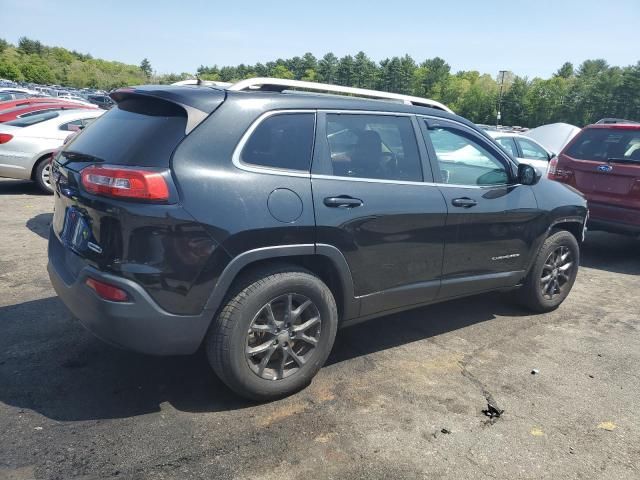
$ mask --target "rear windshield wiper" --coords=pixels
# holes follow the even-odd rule
[[[62,152],[60,156],[65,158],[68,162],[62,162],[60,163],[77,162],[104,162],[104,160],[98,157],[78,152],[72,151],[67,150]]]
[[[635,159],[620,157],[611,157],[607,159],[607,162],[620,163],[640,163],[640,159]]]

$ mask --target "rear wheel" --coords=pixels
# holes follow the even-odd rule
[[[579,248],[576,238],[568,231],[557,231],[548,237],[542,246],[524,283],[517,293],[519,299],[524,305],[537,312],[547,312],[556,308],[565,300],[574,284],[577,274],[579,262]]]
[[[308,272],[291,266],[264,270],[240,283],[234,291],[209,331],[206,341],[207,354],[211,365],[218,376],[235,392],[247,398],[263,401],[279,398],[295,392],[307,385],[325,362],[332,348],[337,328],[337,311],[335,302],[330,290],[319,278]]]
[[[34,175],[34,179],[40,189],[44,192],[49,194],[53,194],[53,187],[51,183],[51,169],[52,157],[49,156],[44,158],[39,161],[36,167]]]

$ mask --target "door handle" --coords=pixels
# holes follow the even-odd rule
[[[332,197],[328,197],[324,199],[324,203],[327,207],[338,208],[353,208],[358,207],[363,205],[363,201],[359,199],[344,195],[342,196]]]
[[[466,197],[461,197],[463,198],[457,198],[452,200],[452,205],[457,207],[470,208],[478,204],[477,203],[476,201],[470,198]]]

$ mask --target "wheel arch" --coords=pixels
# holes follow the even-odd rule
[[[43,160],[48,157],[51,157],[55,150],[51,150],[47,151],[41,152],[34,156],[35,160],[31,166],[31,170],[30,177],[31,180],[35,180],[35,176],[38,164]]]
[[[312,272],[325,282],[334,295],[341,320],[357,317],[359,313],[359,302],[354,295],[351,272],[345,259],[341,252],[335,246],[320,244],[305,244],[301,245],[289,245],[265,247],[251,250],[238,255],[229,263],[220,276],[211,295],[206,304],[205,309],[216,313],[220,308],[233,284],[238,278],[267,265],[280,264],[290,264],[304,268]]]

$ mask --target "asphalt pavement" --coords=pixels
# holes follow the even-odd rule
[[[97,340],[73,319],[51,289],[46,271],[46,239],[52,211],[52,197],[39,194],[31,183],[0,179],[0,479],[232,479],[544,479],[640,479],[640,240],[591,231],[584,247],[582,265],[572,294],[556,312],[535,316],[511,303],[505,294],[484,295],[392,315],[339,331],[331,358],[308,388],[285,400],[256,405],[236,397],[212,373],[202,352],[188,357],[152,357],[118,350]],[[490,402],[504,414],[491,418],[483,413]]]

